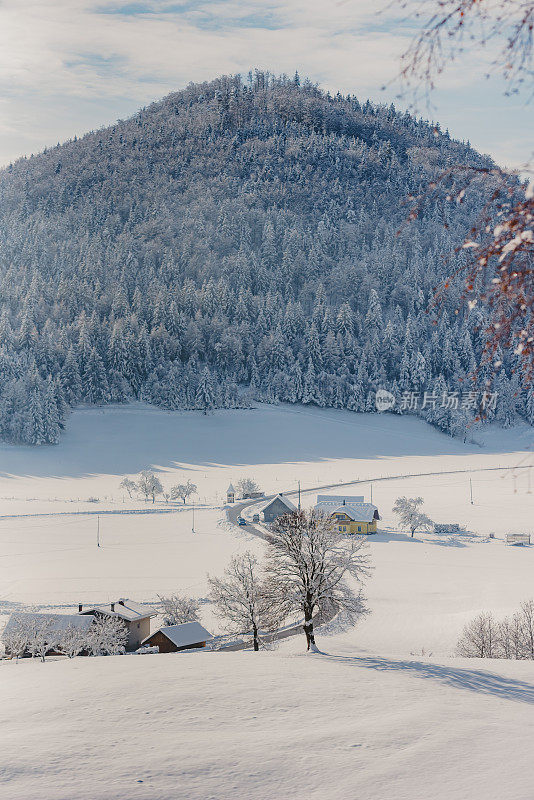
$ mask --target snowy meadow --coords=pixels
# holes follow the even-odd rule
[[[482,610],[508,615],[533,594],[534,548],[506,546],[506,533],[534,533],[534,500],[529,479],[533,436],[529,427],[473,429],[465,443],[442,434],[416,418],[268,405],[248,410],[221,410],[207,416],[194,412],[170,412],[137,404],[76,410],[58,447],[0,446],[0,609],[5,619],[13,610],[77,611],[77,604],[107,603],[122,595],[149,604],[160,594],[181,592],[205,600],[208,574],[220,575],[233,555],[249,550],[261,558],[266,545],[247,530],[231,524],[225,515],[226,487],[245,475],[255,479],[267,495],[300,490],[303,508],[312,506],[319,486],[342,484],[325,492],[362,495],[380,508],[379,534],[368,539],[373,570],[365,591],[370,613],[353,628],[332,623],[315,633],[322,654],[305,655],[303,635],[286,640],[273,651],[132,656],[1,662],[1,724],[11,732],[5,752],[4,782],[10,799],[41,797],[39,783],[44,777],[58,800],[95,798],[175,798],[177,784],[188,798],[282,797],[457,798],[530,800],[534,771],[525,757],[533,731],[534,674],[531,662],[459,659],[454,649],[464,624]],[[199,488],[193,504],[127,496],[119,482],[148,467],[155,471],[165,489],[190,478]],[[402,530],[391,508],[399,495],[424,497],[424,511],[436,522],[459,522],[467,531],[456,536]],[[219,624],[207,602],[202,602],[202,623],[215,634]],[[249,519],[261,505],[246,509]]]

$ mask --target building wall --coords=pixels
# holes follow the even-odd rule
[[[359,534],[372,534],[377,532],[376,524],[376,519],[374,519],[370,522],[356,521],[352,520],[347,515],[335,514],[333,516],[339,531],[342,533]]]
[[[178,647],[173,643],[163,634],[159,631],[156,631],[145,644],[152,646],[158,646],[160,653],[169,653],[187,649],[202,648],[206,646],[206,642],[201,642],[189,645],[185,647]]]
[[[268,508],[263,511],[264,521],[268,523],[272,522],[281,516],[290,513],[290,510],[280,500],[276,499],[272,503]]]
[[[142,641],[150,635],[150,618],[143,618],[143,619],[126,623],[128,628],[128,637],[127,650],[137,650],[141,645]]]

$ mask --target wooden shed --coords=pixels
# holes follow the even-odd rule
[[[143,646],[158,646],[160,653],[168,653],[195,648],[204,648],[209,640],[214,637],[198,622],[189,622],[181,624],[162,627],[157,631],[152,634],[143,641]]]

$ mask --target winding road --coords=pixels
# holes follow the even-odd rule
[[[328,489],[353,486],[384,481],[441,475],[507,470],[529,469],[531,464],[515,466],[504,466],[469,469],[463,469],[382,476],[310,487],[300,490],[300,495]],[[277,496],[278,492],[273,494],[240,502],[227,507],[227,519],[241,531],[245,531],[267,542],[270,535],[252,522],[247,522],[247,526],[239,526],[238,519],[244,510],[251,506],[263,504]],[[279,640],[302,633],[302,623],[293,626],[281,629],[272,635],[271,640]],[[335,613],[323,618],[319,613],[314,619],[314,623],[318,626],[330,622],[334,618]],[[251,646],[247,643],[237,643],[224,649],[227,650],[242,650]],[[284,496],[298,496],[299,489],[283,492]]]

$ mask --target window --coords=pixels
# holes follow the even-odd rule
[[[361,532],[361,526],[358,526],[358,532]]]

